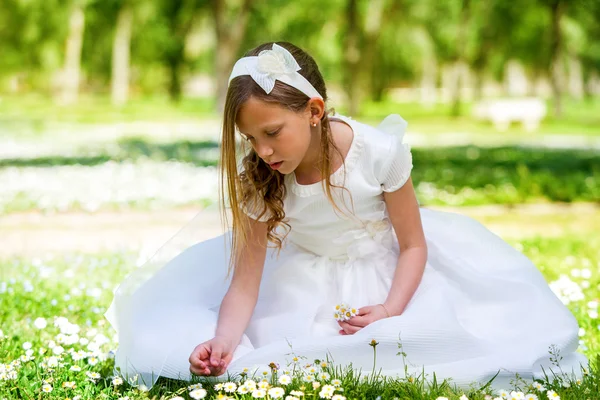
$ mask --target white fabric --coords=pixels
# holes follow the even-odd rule
[[[359,307],[383,302],[388,294],[399,255],[398,244],[383,201],[383,190],[401,187],[410,175],[409,151],[402,144],[403,127],[389,120],[380,127],[395,126],[395,134],[338,116],[353,128],[354,138],[344,167],[333,174],[334,181],[344,182],[352,194],[355,218],[336,215],[319,184],[299,185],[292,174],[287,176],[288,196],[285,201],[285,211],[292,229],[279,258],[269,249],[257,306],[229,369],[231,373],[273,362],[286,365],[294,353],[310,360],[330,356],[337,365],[351,365],[367,375],[373,368],[373,348],[368,345],[372,339],[378,340],[376,368],[386,375],[404,377],[406,368],[410,374],[436,373],[437,379],[452,378],[451,382],[463,387],[477,381],[485,383],[500,371],[492,386],[506,388],[516,372],[525,379],[543,377],[543,370],[560,372],[550,364],[548,349],[553,344],[560,351],[562,371],[580,376],[580,364],[587,365],[587,359],[578,352],[578,324],[574,317],[549,288],[542,275],[527,258],[476,221],[463,215],[419,208],[428,247],[428,260],[421,284],[402,315],[377,321],[351,336],[340,336],[332,310],[334,305],[343,302]],[[158,375],[179,379],[191,379],[188,358],[195,346],[213,337],[220,302],[226,291],[229,233],[190,247],[173,259],[129,297],[121,299],[122,305],[106,317],[113,323],[119,316],[119,347],[114,361],[124,374],[141,373],[151,386]],[[406,355],[406,362],[397,354],[399,340]]]
[[[301,68],[290,52],[277,44],[273,44],[272,50],[264,50],[260,52],[258,56],[243,57],[237,61],[233,68],[229,78],[229,82],[237,76],[246,75],[250,75],[257,84],[268,94],[272,91],[276,79],[293,87],[304,93],[310,98],[323,98],[307,79],[298,73]]]

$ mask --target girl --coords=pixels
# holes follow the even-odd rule
[[[549,288],[542,275],[529,260],[472,218],[418,207],[411,179],[412,160],[410,149],[402,140],[406,124],[398,115],[390,115],[377,129],[326,110],[327,89],[314,59],[291,43],[282,42],[259,45],[236,63],[231,74],[224,113],[221,159],[223,205],[231,209],[232,233],[190,246],[163,266],[153,264],[130,275],[117,290],[107,317],[120,335],[115,361],[122,374],[139,377],[150,387],[158,376],[189,380],[193,375],[218,376],[273,362],[286,366],[292,352],[312,360],[330,356],[335,364],[348,365],[368,373],[374,368],[371,340],[377,341],[377,369],[386,375],[405,376],[405,372],[451,379],[460,386],[486,382],[497,374],[493,386],[505,386],[516,373],[525,378],[543,377],[543,369],[554,369],[548,351],[560,352],[562,371],[577,374],[587,361],[578,350],[578,325],[574,317]],[[235,131],[249,144],[239,166]],[[348,304],[348,317],[334,310],[340,302]],[[397,356],[399,343],[407,357]]]

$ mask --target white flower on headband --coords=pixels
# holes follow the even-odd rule
[[[248,69],[248,72],[257,84],[263,88],[268,95],[271,92],[275,84],[275,80],[280,76],[285,75],[290,75],[294,74],[301,69],[301,68],[290,52],[281,46],[273,44],[272,50],[264,50],[259,53],[257,65],[255,69]]]

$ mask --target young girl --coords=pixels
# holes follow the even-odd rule
[[[524,378],[540,378],[553,367],[549,350],[560,353],[562,371],[578,375],[587,358],[578,352],[578,322],[549,288],[542,275],[528,259],[473,219],[457,214],[419,208],[411,179],[412,160],[410,148],[402,141],[406,124],[398,115],[390,115],[376,128],[327,111],[327,89],[315,61],[305,52],[288,42],[259,45],[236,63],[231,74],[224,113],[221,159],[223,204],[231,209],[232,232],[191,246],[160,268],[143,268],[127,277],[117,290],[107,317],[119,334],[119,346],[114,363],[128,377],[137,375],[150,387],[158,376],[188,380],[194,375],[219,376],[274,362],[285,367],[295,353],[309,360],[331,358],[336,365],[352,364],[354,369],[369,373],[373,367],[372,339],[377,342],[377,370],[391,376],[426,373],[429,378],[448,379],[461,386],[487,381],[497,374],[493,386],[505,386],[517,373]],[[239,136],[249,144],[239,166],[236,140]],[[348,304],[351,316],[346,319],[333,309],[340,303]],[[399,343],[407,356],[397,356]]]

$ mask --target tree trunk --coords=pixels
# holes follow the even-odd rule
[[[554,117],[560,117],[562,113],[562,100],[560,80],[560,70],[559,65],[560,59],[561,39],[560,22],[563,10],[563,3],[559,0],[555,0],[550,4],[551,20],[551,43],[550,47],[551,61],[549,77],[554,99]]]
[[[431,109],[435,105],[437,98],[436,90],[437,86],[437,65],[434,53],[429,51],[422,59],[422,64],[421,91],[420,102],[423,107]]]
[[[215,27],[216,45],[215,63],[216,91],[216,108],[219,113],[223,112],[225,104],[228,86],[228,79],[236,59],[237,54],[243,38],[246,32],[252,3],[252,0],[245,0],[240,10],[240,14],[235,16],[235,19],[228,20],[226,16],[226,2],[223,0],[212,0],[212,9]]]
[[[461,113],[461,101],[462,73],[461,68],[465,57],[466,37],[468,26],[470,7],[470,0],[462,0],[461,12],[457,38],[457,61],[454,66],[455,70],[455,81],[453,82],[452,93],[452,101],[451,116],[459,116]]]
[[[83,38],[85,21],[85,17],[83,7],[79,2],[75,2],[69,18],[69,30],[66,44],[60,100],[62,104],[72,104],[77,101],[80,78],[80,67]]]
[[[378,97],[381,97],[382,91],[381,86],[385,85],[384,76],[379,75],[379,79],[373,79],[377,71],[374,70],[377,64],[378,49],[377,45],[383,23],[383,18],[385,6],[385,0],[371,0],[365,17],[364,26],[364,33],[365,39],[363,45],[361,61],[361,67],[359,71],[362,75],[362,79],[359,79],[359,88],[366,88],[365,92],[370,94],[373,100],[378,101]]]
[[[118,14],[112,51],[112,79],[111,83],[112,103],[118,106],[124,105],[128,101],[130,65],[130,47],[133,16],[132,8],[129,3],[125,3],[121,8]]]
[[[360,102],[359,95],[359,64],[361,57],[358,33],[359,34],[357,4],[357,0],[348,0],[346,12],[346,19],[348,22],[348,30],[345,42],[345,59],[346,65],[345,86],[348,103],[349,115],[354,116],[358,115]]]

